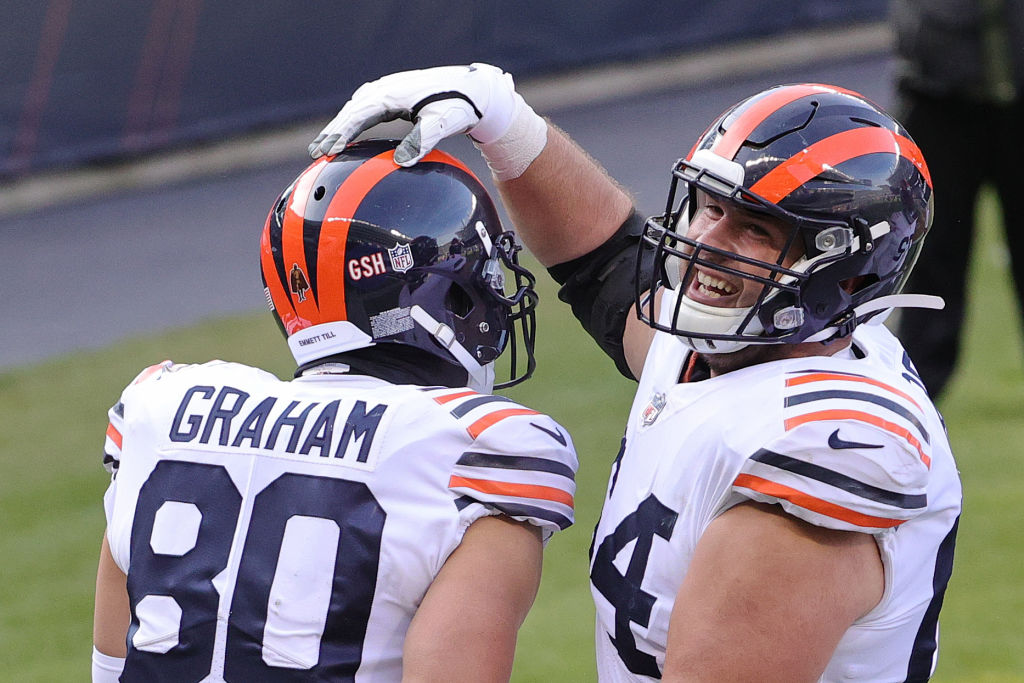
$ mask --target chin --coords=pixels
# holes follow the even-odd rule
[[[701,354],[711,371],[712,375],[718,375],[744,368],[749,366],[795,356],[796,345],[790,344],[752,344],[742,349],[728,353],[712,354]]]

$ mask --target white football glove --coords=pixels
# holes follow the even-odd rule
[[[308,148],[312,158],[336,154],[361,133],[376,124],[401,118],[414,122],[414,126],[396,149],[394,159],[398,165],[411,166],[432,150],[444,138],[464,133],[470,134],[474,141],[485,145],[501,138],[509,129],[514,119],[526,104],[515,91],[512,76],[491,65],[476,63],[468,66],[447,66],[394,73],[360,86],[336,116],[320,133]]]

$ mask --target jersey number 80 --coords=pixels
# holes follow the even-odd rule
[[[199,681],[212,672],[215,644],[223,651],[224,681],[352,681],[359,664],[377,575],[385,513],[365,483],[293,473],[283,473],[255,496],[249,521],[239,528],[242,498],[224,466],[167,460],[159,462],[140,490],[131,535],[131,561],[127,584],[132,618],[128,633],[129,653],[121,680]],[[230,615],[219,633],[217,617],[221,592],[231,589]],[[228,586],[227,569],[232,548],[244,541],[235,582]],[[190,547],[169,549],[167,539],[195,538]],[[164,534],[165,530],[192,526],[195,534]]]

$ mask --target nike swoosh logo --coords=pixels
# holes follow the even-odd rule
[[[566,437],[557,429],[553,431],[539,425],[531,422],[530,425],[539,430],[547,434],[560,443],[563,447],[567,445]]]
[[[871,444],[844,440],[839,437],[839,429],[837,429],[828,437],[828,444],[831,448],[836,449],[872,448],[881,448],[884,446],[880,444]]]

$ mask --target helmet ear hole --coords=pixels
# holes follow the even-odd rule
[[[878,282],[880,278],[875,274],[867,274],[846,279],[839,283],[841,288],[848,293],[852,295]]]
[[[452,283],[446,296],[446,308],[459,318],[465,318],[473,309],[473,303],[471,297],[462,286],[457,283]]]

